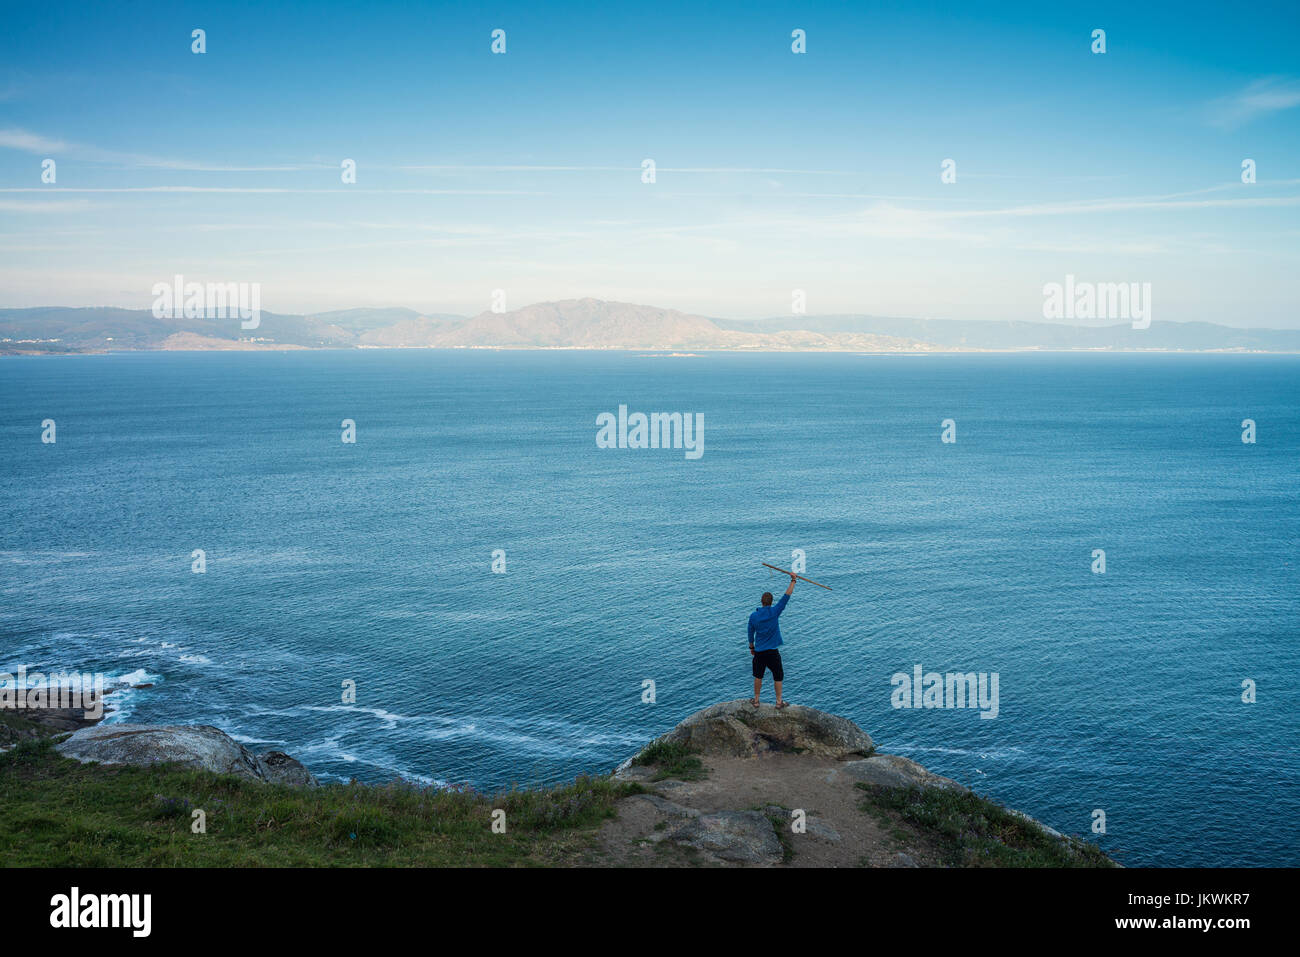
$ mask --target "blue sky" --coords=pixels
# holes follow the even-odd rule
[[[1153,319],[1300,327],[1300,13],[1295,5],[973,4],[416,4],[325,4],[5,4],[0,42],[0,305],[150,305],[152,285],[179,272],[192,281],[261,283],[263,308],[284,312],[387,305],[472,314],[488,308],[492,289],[505,289],[508,305],[593,295],[733,318],[789,314],[792,289],[805,290],[808,312],[993,319],[1041,319],[1044,282],[1151,282]],[[357,161],[357,184],[341,183],[342,160]],[[807,31],[807,54],[791,53],[793,29]],[[191,53],[192,29],[206,30],[207,53]],[[40,182],[44,158],[57,161],[57,183]],[[494,28],[506,30],[506,54],[489,51]],[[1243,159],[1256,160],[1258,182],[1241,183]],[[1106,30],[1107,53],[1091,53],[1091,32]],[[941,162],[955,160],[957,182],[940,182]],[[657,182],[641,183],[641,162],[655,160]]]

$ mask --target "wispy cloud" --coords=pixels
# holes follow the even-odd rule
[[[49,138],[25,130],[14,128],[0,129],[0,148],[12,149],[37,154],[63,153],[69,149],[69,145],[63,141]]]
[[[278,172],[322,168],[319,164],[287,165],[228,165],[116,151],[54,138],[20,128],[0,129],[0,149],[11,149],[44,156],[54,155],[69,156],[90,162],[110,164],[130,168],[165,169],[189,172]]]
[[[560,165],[403,165],[395,168],[413,171],[456,172],[639,172],[642,166],[629,164],[622,166]],[[670,167],[658,166],[656,172],[665,173],[735,174],[795,174],[820,175],[853,175],[850,171],[822,169],[801,169],[750,167]]]
[[[333,163],[313,162],[276,165],[253,165],[225,164],[125,152],[57,139],[19,128],[0,129],[0,147],[42,155],[65,154],[88,161],[134,168],[171,170],[186,172],[290,172],[336,168]],[[472,165],[430,164],[392,165],[379,164],[373,168],[439,173],[546,172],[641,172],[640,164],[620,166],[586,165],[519,165],[497,164]],[[752,167],[674,167],[660,166],[657,172],[686,174],[829,175],[852,175],[850,171],[827,169],[803,169]]]
[[[1247,197],[1212,199],[1121,199],[1063,203],[1048,203],[992,209],[952,212],[946,215],[956,218],[1054,216],[1065,216],[1146,210],[1204,209],[1229,207],[1248,208],[1271,207],[1288,207],[1300,205],[1300,197]]]
[[[0,211],[16,213],[46,213],[69,212],[83,212],[92,205],[86,200],[18,200],[0,199]]]
[[[0,188],[0,193],[56,192],[77,193],[145,193],[246,194],[328,194],[344,196],[361,193],[385,194],[485,196],[489,195],[512,196],[536,196],[548,194],[528,191],[509,190],[439,189],[409,188],[378,189],[349,187],[323,188],[232,187],[165,186],[129,187],[51,187],[44,188],[34,187],[12,187]]]
[[[1208,117],[1211,124],[1227,129],[1236,128],[1266,114],[1294,108],[1300,104],[1300,80],[1283,76],[1271,76],[1253,82],[1237,93],[1212,100],[1208,105]]]
[[[156,169],[165,169],[189,172],[295,172],[310,168],[324,168],[314,166],[310,167],[298,165],[260,166],[226,165],[206,163],[133,154],[121,154],[110,151],[94,151],[91,156],[107,162],[129,167]]]

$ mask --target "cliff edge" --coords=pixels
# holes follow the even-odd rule
[[[686,718],[610,772],[548,787],[515,787],[488,794],[468,787],[432,787],[399,780],[381,785],[316,781],[303,765],[282,751],[255,754],[214,726],[93,724],[90,716],[0,712],[0,830],[24,834],[26,840],[0,847],[0,866],[520,866],[987,867],[1116,866],[1094,843],[1068,837],[899,756],[878,753],[871,737],[851,721],[816,709],[794,705],[782,710],[741,700],[715,704]],[[51,802],[77,809],[72,814],[48,814]]]
[[[906,757],[878,753],[870,736],[850,720],[797,704],[781,709],[740,699],[712,705],[690,716],[616,767],[614,778],[640,784],[646,791],[621,800],[618,815],[601,829],[601,847],[612,863],[621,865],[806,866],[1113,866],[1093,844],[1066,836],[1021,813],[986,800],[958,782],[932,773]]]

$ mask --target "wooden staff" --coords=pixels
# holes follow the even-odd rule
[[[800,575],[795,574],[791,572],[763,562],[764,566],[782,573],[807,582],[827,590],[834,590],[829,587]]]

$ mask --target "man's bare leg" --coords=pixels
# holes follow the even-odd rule
[[[751,702],[754,706],[758,706],[760,703],[760,697],[762,682],[761,678],[753,678],[754,692]]]
[[[782,681],[774,681],[776,700],[776,707],[781,708],[786,706],[782,698]]]

